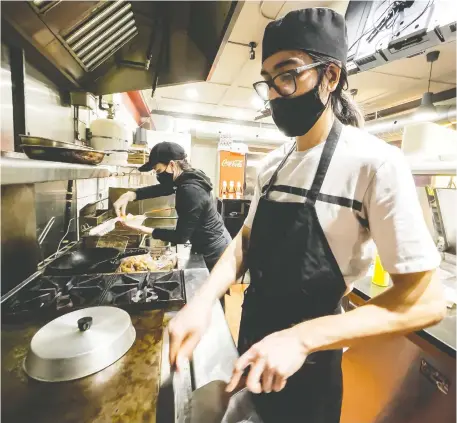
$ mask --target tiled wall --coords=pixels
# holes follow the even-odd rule
[[[218,140],[203,140],[193,137],[192,140],[192,154],[191,163],[193,167],[202,170],[210,179],[214,187],[218,187],[218,165],[217,154]],[[213,195],[217,196],[217,189],[213,189]]]
[[[108,197],[109,187],[118,188],[139,188],[137,187],[152,185],[157,183],[155,176],[147,174],[142,174],[130,168],[119,168],[120,173],[125,173],[125,176],[115,176],[108,178],[92,179],[80,180],[76,181],[76,186],[77,210],[78,216],[81,208],[100,199],[106,198]],[[108,206],[108,201],[104,201],[97,207],[106,209]]]

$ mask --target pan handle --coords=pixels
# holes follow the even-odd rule
[[[139,255],[148,254],[149,252],[149,250],[145,248],[136,248],[134,249],[129,249],[128,251],[121,253],[120,252],[116,259],[117,260],[122,259],[128,257]]]
[[[111,263],[114,264],[118,261],[123,259],[124,258],[139,255],[149,254],[149,250],[144,248],[136,248],[134,249],[130,249],[126,252],[120,252],[116,257],[111,260]]]

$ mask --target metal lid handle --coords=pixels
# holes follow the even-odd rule
[[[82,332],[86,331],[91,327],[93,322],[93,318],[88,316],[88,317],[79,318],[77,322],[79,330]]]

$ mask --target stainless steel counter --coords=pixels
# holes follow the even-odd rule
[[[157,423],[167,422],[171,421],[169,414],[163,411],[169,401],[165,399],[172,397],[174,404],[174,422],[181,423],[189,423],[191,408],[192,392],[214,381],[229,382],[234,364],[238,357],[238,353],[225,318],[221,305],[218,301],[213,308],[211,323],[208,330],[195,350],[189,367],[179,374],[170,374],[168,359],[168,334],[165,335],[161,375],[161,390],[157,415]],[[190,300],[205,282],[209,274],[202,256],[198,254],[190,254],[190,248],[183,245],[178,245],[178,267],[184,271],[187,299]],[[255,422],[260,421],[256,415],[248,393],[242,397],[242,414],[256,416]],[[170,319],[177,313],[166,313],[166,319]],[[239,421],[235,418],[234,423]],[[165,403],[165,407],[160,406]]]
[[[449,310],[445,319],[438,324],[429,328],[417,332],[418,335],[429,342],[442,351],[448,354],[452,357],[456,358],[456,310],[455,307]],[[365,277],[355,282],[353,293],[357,295],[362,299],[367,301],[375,297],[388,289],[389,288],[380,287],[372,284],[371,277]]]
[[[112,169],[105,166],[94,166],[45,161],[7,157],[2,157],[0,162],[1,166],[1,185],[29,184],[52,181],[71,180],[109,177],[112,173]]]
[[[208,330],[194,352],[192,364],[194,387],[196,389],[214,380],[222,380],[228,382],[230,379],[235,361],[238,357],[238,353],[225,318],[221,305],[218,301],[213,307],[213,311],[211,324]],[[198,254],[190,254],[190,248],[180,245],[178,248],[178,267],[184,269],[185,281],[187,300],[191,300],[198,290],[205,282],[209,274],[202,256]]]

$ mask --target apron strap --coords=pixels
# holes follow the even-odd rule
[[[324,145],[324,147],[318,166],[312,185],[309,191],[307,196],[306,201],[312,204],[315,204],[319,194],[328,169],[335,150],[342,130],[342,123],[335,117],[331,130]]]
[[[269,199],[268,198],[271,189],[275,183],[277,179],[279,172],[282,168],[287,160],[290,156],[296,149],[296,143],[295,141],[292,147],[282,160],[270,179],[270,180],[264,194],[265,198]]]
[[[324,147],[312,185],[307,196],[306,201],[314,205],[317,199],[330,163],[341,133],[343,124],[335,117],[333,125],[325,143]],[[289,157],[296,149],[296,142],[294,142],[293,146],[282,160],[270,179],[270,180],[264,194],[265,198],[268,198],[270,192],[277,179],[279,172],[282,168]]]

